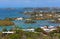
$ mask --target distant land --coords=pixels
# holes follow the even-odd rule
[[[60,7],[26,7],[24,8],[0,8],[0,9],[5,10],[12,10],[19,9],[23,9],[27,10],[28,8],[28,10],[32,9],[43,10],[51,10],[49,9],[54,10],[60,10]]]

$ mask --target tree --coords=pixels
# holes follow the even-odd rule
[[[2,31],[7,31],[6,27],[3,27]]]
[[[21,38],[20,34],[13,34],[9,36],[9,39],[20,39]]]
[[[46,32],[44,30],[40,28],[36,28],[35,31],[38,32]]]
[[[59,28],[58,26],[56,31],[59,33],[60,33],[60,26]]]

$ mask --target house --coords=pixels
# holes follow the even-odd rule
[[[11,31],[6,31],[4,32],[1,33],[13,34],[15,32]]]
[[[47,32],[49,32],[57,29],[55,28],[57,27],[51,26],[45,26],[40,28]]]
[[[23,18],[21,16],[20,18],[16,18],[16,20],[23,20]]]
[[[34,32],[35,29],[22,29],[23,31]]]

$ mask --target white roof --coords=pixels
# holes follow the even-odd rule
[[[54,26],[49,26],[49,28],[54,28]]]
[[[39,14],[39,16],[43,16],[43,14]]]
[[[43,29],[45,27],[40,27]]]
[[[33,29],[22,29],[25,30],[35,30]]]
[[[49,32],[50,32],[50,29],[43,29],[44,31]]]
[[[5,32],[1,32],[4,33],[15,33],[12,31],[7,31]]]
[[[45,30],[51,30],[49,29],[42,29]]]
[[[17,20],[23,20],[23,18],[21,17],[19,18],[15,19]]]

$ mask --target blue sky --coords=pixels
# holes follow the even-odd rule
[[[0,0],[0,8],[9,7],[60,7],[60,0]]]

